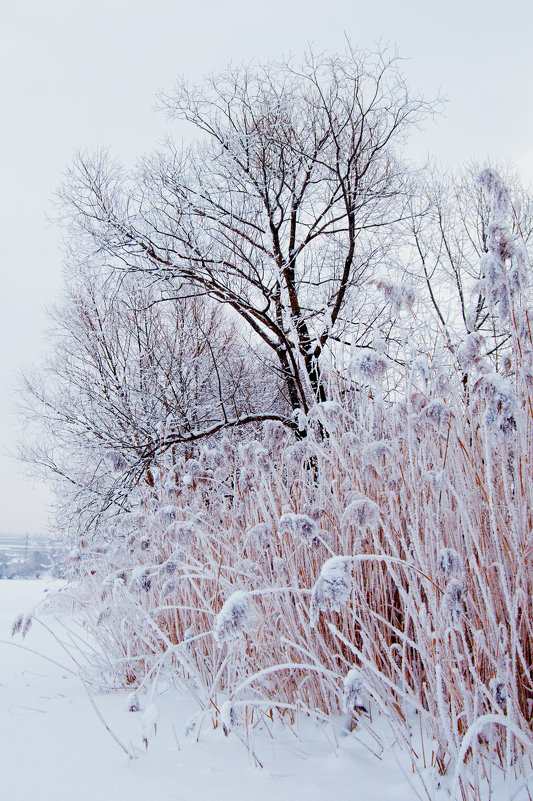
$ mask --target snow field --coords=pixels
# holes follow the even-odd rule
[[[35,620],[27,637],[11,639],[12,621],[22,612],[27,612],[59,584],[55,581],[0,581],[0,709],[1,797],[7,801],[138,801],[160,797],[170,801],[209,801],[286,801],[290,799],[310,801],[333,801],[338,798],[368,801],[409,801],[415,797],[407,759],[401,769],[390,751],[374,757],[363,742],[379,752],[377,742],[363,731],[350,735],[342,734],[340,721],[322,727],[307,720],[296,721],[294,727],[274,725],[270,734],[263,730],[254,737],[254,749],[264,768],[258,767],[242,743],[234,736],[225,737],[220,726],[215,730],[207,719],[198,735],[184,736],[187,723],[197,711],[193,699],[160,689],[155,701],[159,711],[156,737],[150,740],[148,751],[142,746],[143,714],[126,711],[126,691],[97,695],[92,698],[106,722],[126,747],[135,752],[136,758],[129,760],[106,731],[76,673],[78,669],[51,634]],[[38,617],[61,638],[66,637],[62,624],[48,613]],[[42,657],[57,660],[63,668]],[[40,652],[36,655],[16,645]],[[146,699],[141,699],[142,709],[147,705]]]

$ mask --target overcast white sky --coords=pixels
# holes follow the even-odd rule
[[[165,1],[117,0],[27,0],[3,5],[0,35],[0,84],[1,88],[0,169],[0,286],[3,298],[0,326],[1,391],[0,396],[0,532],[42,531],[47,525],[46,492],[39,484],[28,483],[20,476],[18,464],[6,454],[15,448],[16,419],[11,411],[19,372],[39,360],[46,347],[44,308],[58,298],[61,282],[61,232],[47,223],[52,194],[75,151],[105,145],[129,162],[156,145],[166,131],[167,121],[154,110],[157,90],[170,88],[181,73],[194,80],[231,62],[274,59],[290,53],[298,56],[310,42],[318,52],[343,50],[346,34],[355,45],[370,46],[377,41],[394,44],[405,61],[404,72],[412,88],[430,98],[442,92],[448,100],[444,115],[415,136],[411,151],[423,160],[428,154],[453,167],[474,158],[509,161],[516,165],[526,182],[533,183],[533,49],[530,42],[533,25],[532,0],[507,0],[506,5],[492,0],[321,0],[269,0],[259,3],[230,0]]]

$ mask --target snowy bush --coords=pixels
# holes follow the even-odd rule
[[[136,689],[160,676],[191,691],[201,707],[229,730],[235,726],[235,703],[217,707],[218,697],[232,699],[244,682],[249,705],[264,704],[282,717],[294,708],[329,715],[364,707],[386,715],[398,741],[409,742],[414,710],[438,772],[461,769],[463,797],[479,798],[484,777],[496,766],[507,772],[526,770],[526,755],[532,753],[531,710],[533,703],[533,587],[531,517],[533,506],[533,351],[525,293],[524,249],[509,228],[509,198],[490,170],[480,179],[493,214],[483,266],[487,301],[507,338],[493,357],[484,335],[472,329],[455,346],[443,331],[441,345],[429,340],[427,319],[399,345],[395,362],[377,347],[355,348],[348,369],[327,373],[328,399],[301,412],[299,432],[272,422],[216,436],[210,447],[187,445],[187,452],[168,450],[148,476],[130,490],[121,510],[106,509],[91,539],[81,538],[67,560],[72,594],[79,599],[79,611],[103,652],[90,668],[104,682]],[[484,716],[499,714],[509,726],[491,727],[490,737],[465,740]],[[390,304],[405,317],[414,298],[396,287],[382,288]],[[147,741],[153,736],[155,723],[147,726]]]

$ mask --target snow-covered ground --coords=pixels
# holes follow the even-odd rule
[[[36,621],[25,639],[11,639],[11,625],[18,614],[29,611],[55,585],[42,581],[12,581],[0,581],[0,798],[10,801],[143,801],[158,797],[171,801],[205,801],[215,798],[219,801],[326,801],[343,798],[364,801],[411,801],[416,796],[409,764],[404,758],[402,769],[389,749],[383,750],[364,731],[342,736],[340,725],[319,726],[309,721],[301,722],[292,733],[287,726],[272,738],[264,731],[256,735],[253,748],[263,767],[259,768],[236,736],[225,737],[220,728],[214,730],[207,720],[198,735],[184,736],[187,723],[197,710],[190,699],[177,697],[176,693],[163,693],[156,699],[160,712],[157,734],[146,751],[142,744],[142,713],[126,712],[125,693],[100,694],[93,699],[107,724],[128,749],[136,751],[137,759],[128,759],[106,730],[78,677],[69,671],[77,669],[52,636]],[[42,620],[58,632],[62,629],[49,615]],[[372,755],[366,746],[372,744],[381,758]],[[49,661],[42,656],[58,661],[64,667]]]

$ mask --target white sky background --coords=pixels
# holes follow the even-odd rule
[[[533,183],[533,3],[529,0],[507,0],[507,5],[491,0],[321,0],[247,0],[197,0],[196,4],[179,0],[84,0],[27,0],[18,4],[6,1],[2,8],[0,34],[0,289],[3,300],[0,318],[0,532],[43,531],[47,522],[47,495],[42,485],[25,481],[16,462],[6,454],[15,449],[17,421],[12,412],[19,372],[38,362],[46,348],[44,308],[59,299],[61,282],[61,231],[47,223],[52,195],[75,151],[105,146],[130,163],[157,144],[169,127],[163,115],[154,111],[157,90],[171,90],[178,74],[198,82],[205,73],[223,68],[229,61],[270,60],[287,54],[300,55],[310,42],[316,51],[336,52],[344,49],[346,34],[354,45],[371,46],[378,41],[395,45],[404,61],[404,72],[413,91],[431,98],[442,92],[449,100],[443,114],[414,136],[410,153],[421,160],[429,155],[454,168],[472,159],[513,162],[526,182]]]

